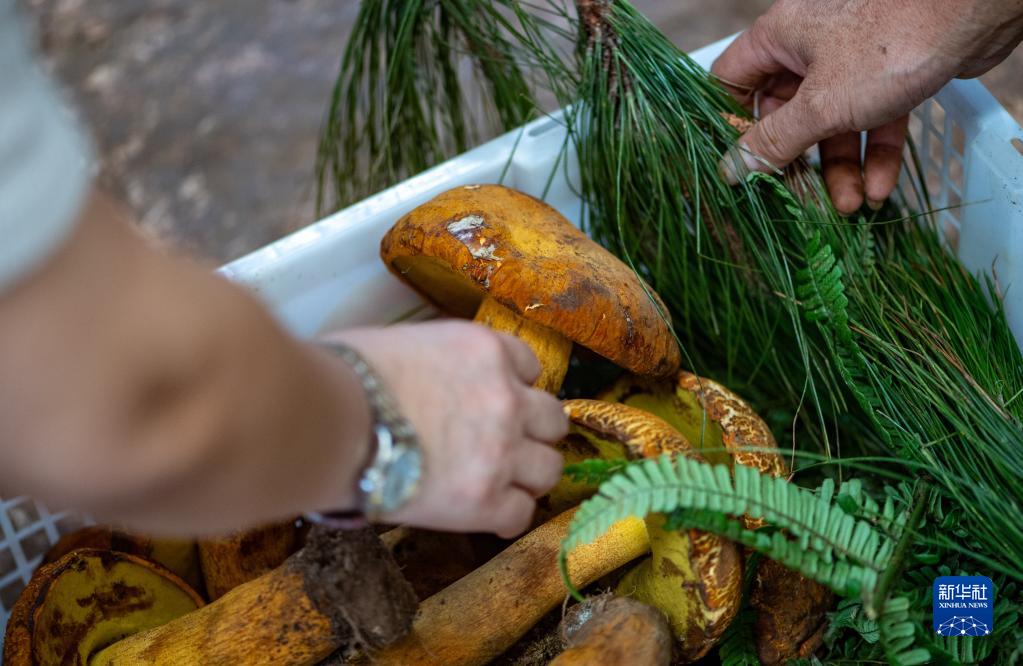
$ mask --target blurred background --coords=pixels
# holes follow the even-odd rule
[[[220,0],[211,3],[186,0],[24,0],[38,26],[40,46],[99,145],[103,181],[131,205],[145,232],[155,239],[182,247],[217,264],[236,258],[314,220],[314,163],[317,137],[349,29],[358,8],[357,0]],[[772,3],[768,0],[632,0],[683,49],[692,50],[746,27]],[[1018,49],[1012,58],[983,79],[1017,119],[1023,122],[1023,49]]]

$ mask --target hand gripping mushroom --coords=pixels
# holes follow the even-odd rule
[[[661,514],[652,514],[646,520],[652,555],[625,575],[616,588],[616,594],[631,597],[660,609],[666,616],[679,645],[678,654],[683,661],[694,661],[705,655],[717,641],[738,612],[741,601],[742,561],[738,546],[716,535],[696,530],[664,530],[666,517]],[[571,422],[572,434],[581,436],[593,446],[594,457],[634,459],[681,455],[700,458],[685,437],[668,423],[646,411],[623,404],[594,400],[569,400],[564,403]]]
[[[681,371],[674,382],[662,382],[636,377],[624,377],[600,397],[605,400],[617,401],[643,409],[661,417],[681,432],[700,449],[706,459],[724,464],[743,464],[776,477],[788,476],[788,468],[767,425],[740,397],[714,381]],[[761,661],[766,664],[775,664],[799,657],[808,657],[821,642],[825,625],[825,614],[832,604],[833,596],[827,588],[773,561],[765,559],[758,564],[750,604],[758,612],[754,628],[754,641]],[[744,516],[743,521],[748,529],[759,529],[765,522]]]
[[[381,241],[381,257],[391,271],[442,310],[519,337],[531,347],[541,361],[542,373],[535,386],[556,394],[566,373],[573,341],[639,375],[670,376],[678,368],[680,356],[676,342],[670,332],[664,303],[624,264],[580,231],[550,206],[523,193],[497,185],[471,185],[447,191],[402,217]]]

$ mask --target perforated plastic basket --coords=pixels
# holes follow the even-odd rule
[[[574,153],[556,164],[567,135],[556,114],[509,133],[288,236],[222,268],[222,274],[253,289],[295,334],[306,337],[336,327],[387,323],[430,315],[427,305],[390,275],[378,259],[379,241],[392,223],[409,210],[447,189],[464,184],[499,181],[506,167],[504,184],[544,198],[576,224],[581,216],[581,203],[572,184],[579,182]],[[955,81],[915,112],[910,129],[918,143],[933,207],[947,209],[938,214],[945,236],[969,269],[994,274],[1017,340],[1023,339],[1023,131],[978,81]],[[29,580],[44,551],[61,535],[82,525],[82,519],[70,513],[53,514],[25,497],[0,502],[0,630],[23,585]],[[730,40],[723,40],[691,54],[699,63],[708,67]]]

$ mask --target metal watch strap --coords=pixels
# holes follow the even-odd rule
[[[380,467],[392,453],[391,448],[397,445],[418,447],[416,432],[399,410],[395,401],[368,362],[353,348],[338,342],[326,342],[319,345],[345,362],[355,374],[362,387],[371,412],[371,426],[370,449],[365,467],[360,474],[357,486],[361,508],[355,511],[313,512],[306,515],[310,521],[337,528],[348,529],[364,526],[379,510],[381,498],[375,494],[380,492],[384,479],[385,470]]]

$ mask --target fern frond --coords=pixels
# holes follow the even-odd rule
[[[857,520],[834,503],[834,482],[826,481],[818,494],[740,464],[730,471],[728,467],[680,457],[675,459],[664,457],[636,462],[601,485],[596,495],[582,504],[574,516],[561,548],[561,562],[567,562],[567,553],[579,545],[594,541],[616,522],[627,517],[681,511],[674,517],[686,526],[716,532],[779,561],[845,596],[871,595],[881,573],[885,570],[893,548],[892,540],[864,520]],[[761,519],[782,531],[746,530],[737,518],[744,515]]]
[[[844,384],[864,411],[877,432],[886,443],[904,451],[917,451],[921,443],[919,435],[908,431],[888,416],[891,411],[882,396],[892,395],[890,379],[872,368],[853,336],[849,312],[849,302],[844,283],[844,271],[831,246],[823,241],[820,231],[815,230],[810,233],[804,248],[806,265],[796,273],[796,292],[803,308],[805,318],[817,325],[832,353],[835,367]]]
[[[909,601],[904,597],[889,598],[884,604],[878,623],[883,646],[889,663],[899,666],[914,666],[932,661],[932,653],[925,648],[917,647],[917,631],[918,623],[911,618]]]
[[[760,553],[845,596],[857,596],[865,592],[869,595],[876,584],[878,574],[870,567],[851,563],[845,559],[831,557],[813,549],[805,550],[799,542],[787,539],[784,533],[776,531],[772,533],[762,530],[747,530],[739,520],[728,518],[720,513],[700,511],[684,511],[672,526],[681,529],[697,529],[718,534]]]
[[[847,339],[850,335],[848,327],[848,299],[845,295],[842,279],[843,273],[841,266],[837,261],[830,245],[822,243],[820,232],[815,232],[807,242],[806,252],[808,265],[796,272],[797,284],[797,295],[803,305],[806,318],[810,321],[826,323],[839,340]]]
[[[852,630],[865,642],[872,645],[877,643],[880,638],[880,632],[877,621],[868,617],[861,601],[854,599],[845,599],[840,601],[836,610],[829,614],[828,626],[825,641],[832,642],[838,633],[846,629]]]

